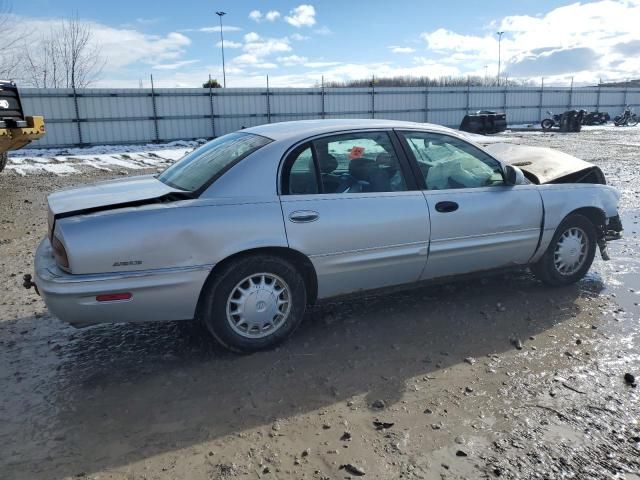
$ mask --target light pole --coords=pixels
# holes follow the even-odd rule
[[[220,33],[221,43],[222,55],[223,77],[223,87],[226,88],[226,74],[225,69],[224,46],[224,42],[223,33],[222,18],[226,13],[222,11],[218,11],[215,13],[219,16],[220,26]]]
[[[495,33],[497,34],[499,38],[498,65],[498,73],[497,77],[498,87],[500,84],[501,62],[501,42],[502,36],[505,32],[503,31],[499,31]]]

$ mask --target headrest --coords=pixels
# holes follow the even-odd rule
[[[375,161],[370,159],[362,158],[354,158],[349,163],[349,172],[356,180],[363,181],[369,181],[370,177],[370,172],[372,168],[375,168]]]
[[[338,165],[338,161],[334,156],[330,155],[320,156],[319,161],[319,168],[321,173],[326,174],[331,173],[337,169]]]

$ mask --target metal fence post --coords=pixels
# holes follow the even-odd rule
[[[373,74],[371,84],[371,103],[372,107],[371,118],[375,118],[375,77]]]
[[[325,110],[325,93],[324,76],[322,76],[321,79],[321,111],[322,119],[325,119],[326,115]]]
[[[470,77],[468,77],[467,80],[466,102],[466,112],[468,116],[470,113]]]
[[[503,104],[504,108],[503,109],[506,117],[507,110],[508,90],[508,79],[505,79],[505,83],[503,95]]]
[[[573,77],[571,77],[571,81],[569,93],[569,98],[567,108],[567,110],[571,110],[573,98]]]
[[[268,123],[271,123],[271,119],[270,98],[269,77],[267,74],[266,79],[266,99],[267,117]]]
[[[213,95],[212,80],[211,75],[209,75],[209,92],[210,110],[211,124],[212,134],[212,138],[216,138],[215,130],[214,109],[213,99]]]
[[[425,123],[429,123],[429,87],[428,84],[425,88]]]
[[[73,95],[75,115],[75,120],[77,128],[78,139],[79,141],[78,145],[80,146],[84,145],[83,137],[82,132],[81,123],[79,112],[79,106],[77,92],[75,86],[73,88]]]
[[[601,82],[599,82],[598,87],[597,93],[596,112],[599,112],[600,108],[601,98]]]
[[[155,91],[154,84],[153,75],[150,75],[151,87],[151,94],[153,113],[153,117],[155,133],[155,142],[159,144],[159,132],[157,112],[157,108],[155,96]]]
[[[539,101],[539,121],[541,122],[543,118],[543,110],[544,90],[544,77],[542,77],[541,81],[541,85]]]
[[[627,80],[624,92],[623,105],[623,110],[626,109],[628,100],[628,95],[629,81]]]

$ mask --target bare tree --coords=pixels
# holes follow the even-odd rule
[[[101,56],[99,47],[95,44],[91,27],[74,16],[61,22],[43,34],[38,42],[33,45],[25,44],[22,65],[23,75],[23,81],[38,88],[84,88],[88,86],[98,78],[104,66],[104,61]]]
[[[20,61],[17,50],[18,36],[11,18],[11,6],[8,1],[0,0],[0,32],[2,32],[3,43],[0,49],[0,78],[5,79],[9,79],[16,75]]]

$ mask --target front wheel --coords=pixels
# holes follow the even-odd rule
[[[8,154],[7,152],[4,152],[0,153],[0,172],[2,172],[6,165],[8,161]]]
[[[594,259],[597,241],[597,235],[596,228],[590,220],[580,214],[571,214],[560,225],[556,231],[544,255],[534,264],[530,267],[535,276],[547,285],[560,286],[572,284],[583,278],[588,271]]]
[[[639,121],[636,115],[635,114],[631,116],[628,122],[629,127],[630,126],[634,126],[638,125]]]
[[[551,130],[554,125],[554,124],[553,120],[549,119],[545,119],[541,121],[541,126],[543,130]]]
[[[220,271],[214,273],[215,277],[205,287],[198,315],[215,339],[224,347],[235,352],[248,353],[273,347],[287,338],[295,330],[302,320],[306,305],[306,290],[303,278],[293,264],[283,259],[268,255],[257,255],[239,259],[230,263]]]

